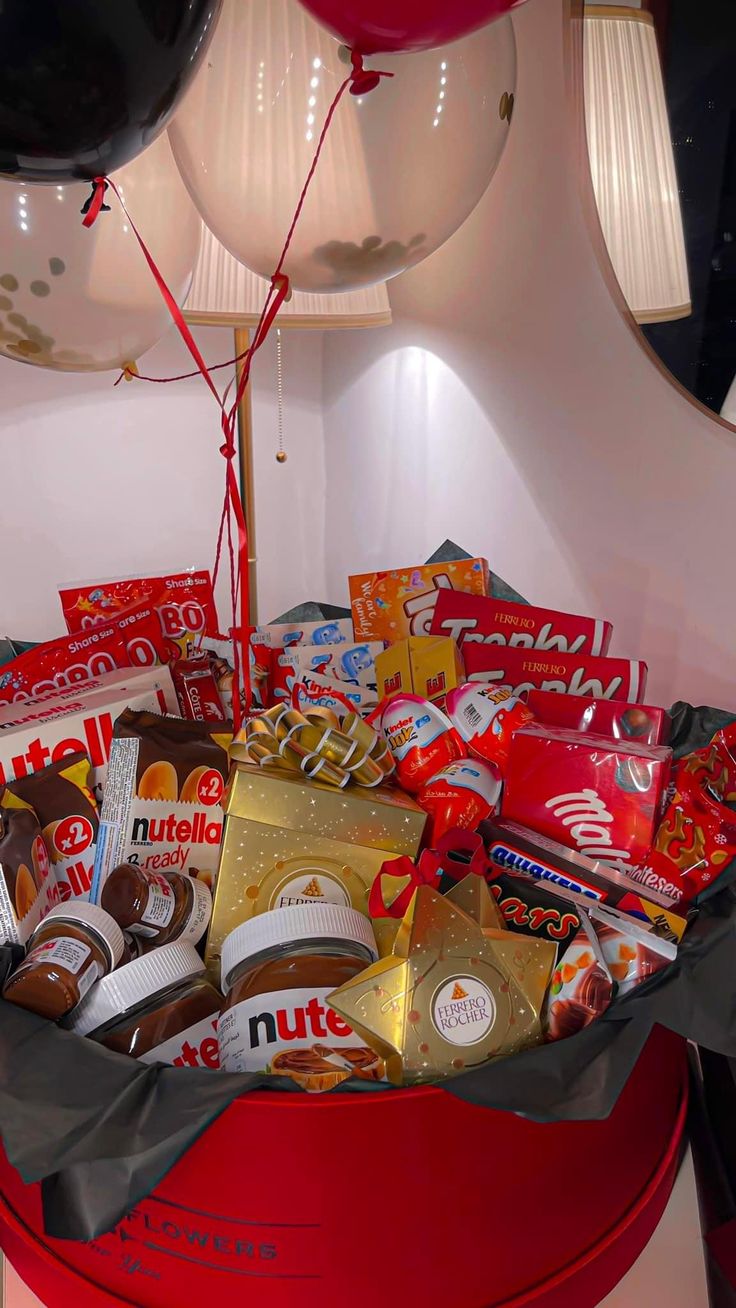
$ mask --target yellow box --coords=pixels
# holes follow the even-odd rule
[[[367,891],[383,863],[392,855],[416,857],[426,821],[426,813],[404,792],[384,786],[369,790],[354,785],[343,791],[311,781],[302,774],[243,763],[235,763],[224,801],[225,827],[206,954],[209,971],[219,984],[219,960],[223,940],[234,928],[257,913],[283,906],[283,902],[327,902],[351,905],[367,913]]]
[[[439,589],[447,588],[482,596],[489,594],[489,572],[487,559],[474,558],[352,576],[348,578],[355,635],[356,641],[379,640],[393,643],[406,637],[428,635]]]
[[[465,679],[465,671],[462,657],[455,641],[449,637],[410,637],[391,646],[376,657],[376,673],[379,699],[400,692],[413,693],[429,700],[441,701],[449,690],[463,683]]]

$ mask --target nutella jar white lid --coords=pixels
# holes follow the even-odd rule
[[[338,941],[361,945],[375,960],[378,955],[374,931],[369,919],[351,907],[329,904],[300,904],[272,910],[254,917],[234,929],[223,941],[221,957],[222,990],[227,991],[232,973],[241,963],[266,951],[308,940],[317,942]]]
[[[111,968],[116,967],[123,953],[124,941],[122,930],[112,916],[99,906],[82,901],[55,906],[39,924],[39,929],[47,927],[52,921],[67,922],[71,925],[78,923],[91,929],[105,945],[111,960]]]
[[[169,987],[197,977],[205,971],[205,965],[193,945],[183,942],[173,942],[161,946],[123,966],[94,984],[88,994],[69,1016],[65,1025],[80,1035],[87,1035]]]

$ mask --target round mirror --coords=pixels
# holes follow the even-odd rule
[[[621,290],[640,331],[677,382],[701,404],[736,426],[736,7],[734,0],[630,0],[617,6],[586,0],[584,11],[585,122],[592,181],[604,240]]]

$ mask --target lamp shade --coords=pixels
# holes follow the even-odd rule
[[[691,311],[689,283],[676,174],[657,41],[651,14],[635,7],[586,4],[584,25],[585,111],[590,167],[599,216],[611,261],[629,308],[638,322],[649,323],[686,317]]]
[[[226,325],[235,328],[256,326],[268,292],[268,283],[237,260],[223,247],[211,231],[203,225],[202,241],[185,313],[186,320],[195,325]],[[310,328],[317,329],[382,326],[391,324],[391,310],[385,283],[379,284],[340,294],[322,294],[296,291],[280,308],[277,321],[279,328]]]

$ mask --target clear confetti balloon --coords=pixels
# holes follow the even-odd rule
[[[506,16],[484,29],[445,48],[408,55],[379,55],[365,64],[395,74],[364,95],[345,94],[334,117],[283,268],[296,289],[326,293],[354,289],[391,278],[426,257],[451,236],[478,203],[496,169],[509,132],[516,71],[514,36],[510,19]],[[344,48],[294,0],[224,0],[220,21],[205,62],[169,130],[177,163],[206,224],[237,259],[265,278],[272,274],[312,161],[320,130],[332,98],[349,70]]]
[[[111,189],[107,193],[108,212],[102,211],[91,229],[84,228],[80,211],[90,194],[89,183],[52,186],[0,181],[0,352],[10,359],[62,371],[95,371],[118,368],[137,359],[163,336],[172,321],[129,223]],[[180,305],[189,292],[201,234],[201,220],[182,183],[165,134],[137,159],[113,175],[131,215]]]

